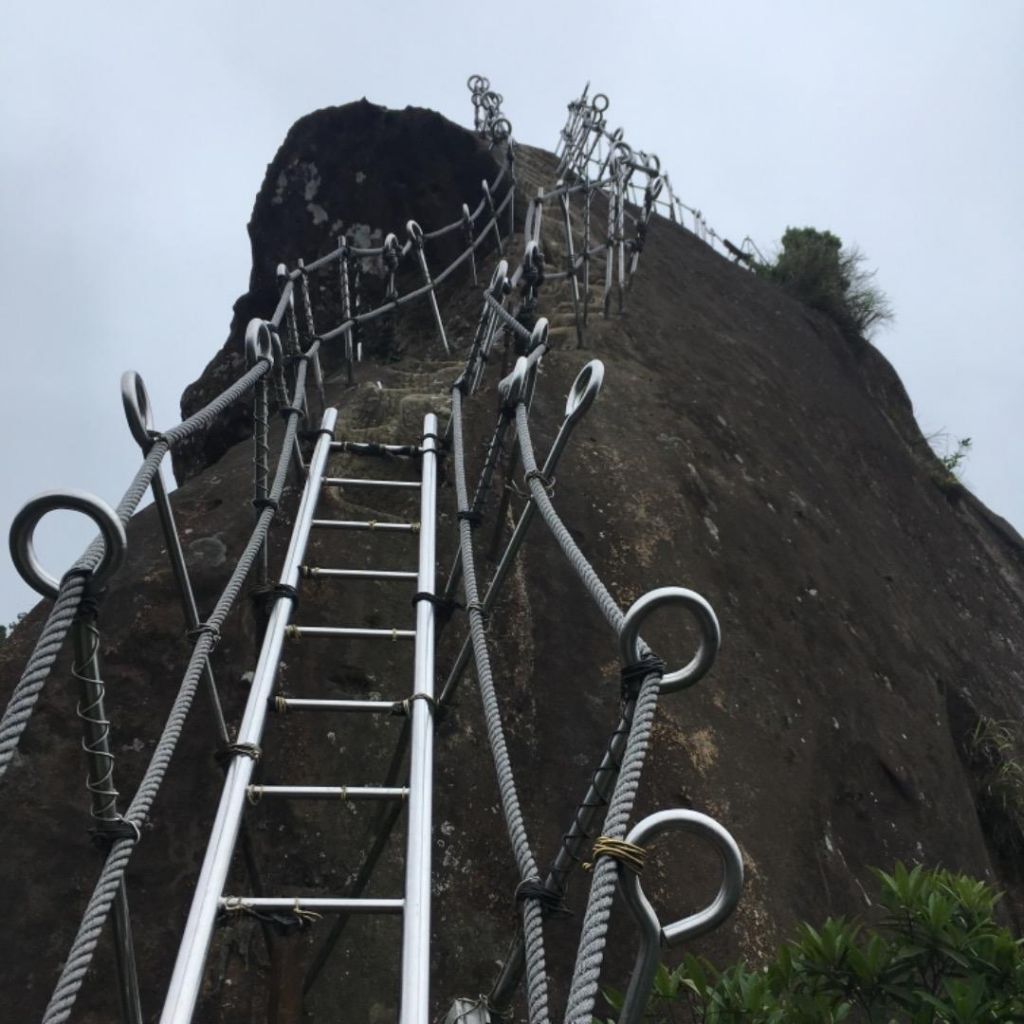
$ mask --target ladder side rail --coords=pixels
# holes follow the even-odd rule
[[[435,628],[433,600],[422,598],[416,601],[416,627],[413,694],[410,702],[411,738],[403,931],[400,1024],[429,1024],[430,926],[432,828]],[[422,449],[422,475],[417,595],[434,595],[436,582],[436,503],[438,447],[437,442],[438,420],[432,412],[424,418]]]
[[[209,944],[225,885],[255,763],[250,756],[235,756],[229,766],[216,816],[160,1020],[161,1024],[187,1024],[192,1018],[200,991]],[[294,603],[286,592],[274,603],[236,743],[258,749],[279,662],[284,637]],[[338,410],[331,408],[325,411],[302,498],[280,578],[283,587],[295,588],[299,581],[299,569],[307,545]]]

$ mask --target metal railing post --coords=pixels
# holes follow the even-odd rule
[[[402,950],[402,982],[400,1024],[429,1024],[431,856],[432,838],[434,652],[435,648],[434,602],[426,598],[417,601],[414,673],[414,688],[410,706],[411,734],[405,893]],[[428,413],[423,427],[420,525],[419,540],[418,595],[433,595],[435,588],[435,556],[437,465],[437,417]]]
[[[96,608],[91,601],[85,600],[73,622],[72,633],[74,652],[73,676],[81,683],[81,698],[78,713],[84,724],[83,748],[87,754],[89,767],[86,785],[91,795],[91,815],[99,824],[97,835],[104,836],[104,824],[121,821],[117,808],[117,793],[113,779],[114,758],[109,746],[109,723],[105,710],[105,687],[101,675],[99,659],[100,635],[96,625]],[[122,1019],[128,1024],[143,1024],[126,884],[122,877],[114,899],[112,920]]]

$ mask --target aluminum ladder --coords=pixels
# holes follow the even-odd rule
[[[287,912],[402,914],[400,1024],[429,1024],[429,992],[434,665],[435,558],[438,442],[436,415],[425,416],[422,437],[417,445],[374,445],[333,441],[337,410],[329,407],[324,414],[280,576],[278,594],[266,630],[224,786],[160,1020],[161,1024],[190,1023],[201,991],[204,968],[218,914],[225,909]],[[411,640],[415,643],[412,691],[406,705],[411,721],[408,787],[351,787],[263,786],[260,795],[300,799],[404,800],[408,808],[404,893],[401,898],[227,897],[225,887],[255,767],[286,636],[375,637]],[[303,561],[312,529],[368,529],[417,531],[417,524],[314,518],[323,487],[360,488],[418,488],[420,498],[418,569],[414,572],[305,568]],[[415,630],[308,627],[290,624],[302,575],[417,580]],[[331,451],[359,453],[361,449],[420,457],[420,481],[366,479],[325,475]],[[314,698],[276,698],[291,709],[334,713],[392,713],[395,701],[321,700]]]

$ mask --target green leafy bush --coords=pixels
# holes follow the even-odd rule
[[[844,247],[839,237],[830,232],[807,227],[795,228],[789,227],[783,235],[780,249],[774,261],[758,264],[756,268],[760,275],[777,283],[801,301],[831,316],[845,333],[857,337],[868,337],[873,330],[893,318],[893,311],[885,294],[873,284],[874,272],[865,269],[865,256],[855,247]]]
[[[704,958],[687,955],[677,969],[660,966],[646,1020],[676,1024],[987,1024],[1024,1021],[1024,953],[1021,942],[993,920],[998,895],[983,882],[943,870],[908,869],[899,863],[892,874],[876,871],[884,917],[876,929],[844,918],[829,918],[818,930],[805,923],[765,969],[751,970],[742,962],[720,972]],[[605,993],[614,1009],[622,1000],[616,993]]]
[[[1024,731],[1017,722],[998,721],[986,716],[981,716],[968,741],[967,752],[977,777],[979,815],[990,839],[1001,854],[1019,865],[1024,855]]]

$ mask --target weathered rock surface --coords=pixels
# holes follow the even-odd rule
[[[363,100],[317,111],[295,122],[268,168],[248,226],[254,260],[247,291],[235,302],[228,339],[197,380],[184,390],[181,405],[183,419],[204,405],[244,371],[242,337],[251,317],[271,315],[281,289],[274,274],[280,262],[293,269],[300,258],[308,262],[335,249],[343,236],[355,247],[378,247],[390,231],[404,244],[408,220],[420,219],[426,231],[459,219],[463,202],[474,208],[481,197],[481,181],[495,178],[495,162],[473,136],[433,111],[410,107],[403,111],[391,111]],[[228,448],[251,434],[251,405],[242,401],[223,414],[217,429],[177,449],[174,456],[175,473],[180,483],[218,460]],[[431,244],[431,258],[441,267],[461,250],[463,235],[459,232]],[[379,293],[372,280],[365,280],[363,292]],[[324,297],[336,288],[324,287],[325,295],[313,299],[322,309]],[[334,324],[316,324],[318,331]]]
[[[720,615],[725,643],[714,671],[698,688],[663,699],[637,813],[678,805],[709,811],[733,831],[747,858],[748,884],[738,914],[700,947],[715,958],[765,955],[796,920],[865,911],[870,867],[903,859],[967,870],[1009,889],[1008,913],[1021,925],[1020,877],[992,844],[980,815],[965,746],[979,715],[1020,718],[1024,545],[1013,530],[964,491],[943,489],[903,388],[885,359],[869,345],[851,346],[830,322],[729,263],[678,226],[654,223],[624,317],[593,321],[583,353],[569,339],[544,359],[532,420],[539,450],[554,434],[570,382],[588,357],[606,361],[606,384],[559,468],[555,504],[623,607],[651,587],[679,583],[704,593]],[[230,342],[184,399],[186,410],[238,371],[229,350],[247,316],[271,312],[275,262],[327,250],[336,221],[388,231],[415,215],[426,229],[451,220],[494,164],[469,135],[426,112],[389,113],[360,104],[303,118],[271,165],[250,226],[256,259],[249,293],[237,305]],[[617,645],[538,521],[490,629],[512,754],[538,860],[549,861],[618,714]],[[10,925],[2,942],[12,1020],[38,1017],[98,866],[89,842],[68,659],[57,669],[0,794],[0,811],[10,830],[0,870]],[[472,678],[464,679],[456,709],[438,725],[436,806],[435,1005],[487,990],[512,928],[514,877]],[[102,607],[103,647],[120,787],[131,793],[183,670],[187,645],[153,509],[136,516],[129,531],[129,558]],[[148,1013],[160,1006],[220,787],[208,708],[202,694],[129,876]],[[247,428],[242,420],[181,460],[175,504],[204,612],[250,528],[250,445],[230,445]],[[265,805],[251,808],[248,823],[269,891],[338,893],[357,862],[374,817],[363,808]],[[327,399],[341,409],[339,437],[413,440],[425,404],[442,411],[456,363],[440,361],[428,320],[401,323],[402,360],[363,364],[356,388],[330,379]],[[400,725],[292,717],[271,719],[265,742],[263,781],[367,784],[380,780]],[[311,1020],[394,1020],[397,922],[354,921],[305,1004]],[[281,682],[291,695],[404,697],[410,676],[408,651],[308,642],[289,649]],[[271,974],[256,926],[239,920],[220,931],[211,956],[200,1021],[263,1021]],[[383,583],[339,588],[322,582],[305,589],[296,622],[403,626],[412,619],[408,593]],[[695,908],[714,887],[713,865],[684,845],[664,848],[644,883],[666,917]],[[255,659],[256,620],[247,606],[225,633],[214,662],[229,714],[236,721]],[[409,565],[412,544],[320,536],[308,560],[334,566]],[[303,966],[330,925],[279,942],[281,1005],[296,1004]],[[112,1020],[117,1004],[105,952],[75,1011],[80,1021]],[[572,962],[577,922],[557,918],[549,926],[556,1005]],[[493,366],[486,389],[469,404],[472,473],[495,418]],[[37,609],[0,653],[3,695],[9,692],[45,609]],[[478,308],[478,292],[466,287],[442,303],[463,352]],[[620,982],[632,963],[634,935],[621,907],[616,916],[608,979]],[[449,479],[441,487],[441,565],[452,556],[454,496]],[[521,147],[523,190],[550,178],[550,156]],[[370,893],[390,896],[399,886],[401,842],[395,842]],[[689,655],[666,627],[648,637],[672,663]],[[541,311],[566,324],[566,293],[547,285]],[[465,626],[457,618],[442,635],[438,664],[446,667]],[[376,501],[336,506],[354,517],[402,513]],[[279,560],[297,499],[293,490],[273,538]],[[482,567],[494,529],[494,502],[478,536]],[[312,195],[301,183],[311,162],[321,178]],[[579,877],[569,899],[580,910],[587,883]],[[240,868],[235,892],[251,891]]]

